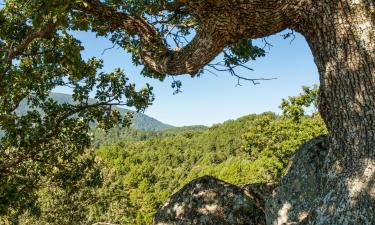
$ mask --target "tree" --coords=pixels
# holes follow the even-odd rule
[[[5,10],[2,10],[1,47],[2,60],[0,78],[0,97],[16,84],[24,86],[39,83],[32,79],[40,78],[40,74],[26,77],[26,84],[11,78],[17,73],[37,70],[56,74],[67,73],[63,71],[58,71],[53,67],[39,67],[38,58],[53,60],[52,64],[60,65],[72,75],[76,70],[80,60],[76,57],[62,57],[58,54],[61,50],[50,54],[41,50],[57,44],[53,41],[67,35],[67,41],[76,42],[69,31],[74,30],[90,30],[107,37],[133,54],[133,59],[136,64],[145,66],[142,74],[160,79],[181,74],[200,75],[202,71],[211,68],[228,71],[239,78],[235,70],[246,62],[264,54],[260,49],[252,45],[250,40],[270,35],[288,28],[295,30],[305,36],[311,48],[320,76],[319,111],[327,126],[329,133],[330,151],[325,163],[327,174],[321,193],[317,198],[316,206],[310,212],[305,222],[332,224],[351,222],[369,224],[375,221],[374,204],[375,144],[375,81],[374,2],[370,0],[348,1],[341,0],[321,1],[295,0],[272,0],[268,1],[252,0],[205,0],[177,0],[173,1],[159,0],[148,1],[122,0],[32,1],[13,0],[6,2]],[[219,53],[223,53],[223,61],[216,64],[210,63]],[[23,96],[10,97],[12,104]],[[79,51],[74,49],[72,56],[79,55]],[[50,85],[54,79],[46,78]],[[191,34],[195,34],[194,38],[188,40]],[[3,101],[10,101],[3,97]]]
[[[281,104],[279,107],[283,110],[283,114],[287,117],[291,118],[296,122],[298,122],[303,115],[304,117],[306,109],[312,107],[313,113],[316,113],[317,105],[318,105],[317,100],[318,89],[317,85],[315,85],[311,87],[305,86],[303,86],[303,92],[301,93],[297,96],[289,96],[288,99],[283,99]]]
[[[58,3],[45,2],[45,6],[43,2],[13,1],[6,1],[5,6],[0,9],[0,130],[1,134],[0,151],[0,216],[7,214],[13,223],[17,223],[16,219],[18,215],[26,210],[33,214],[39,214],[38,192],[48,189],[53,190],[66,190],[65,194],[72,193],[82,180],[92,172],[92,166],[94,162],[92,155],[85,156],[85,149],[90,146],[91,138],[89,131],[91,122],[95,122],[102,128],[107,129],[117,124],[129,125],[131,115],[120,116],[118,111],[111,110],[112,106],[122,105],[135,106],[139,111],[148,106],[153,101],[152,88],[148,86],[138,91],[121,70],[116,70],[110,73],[99,72],[102,65],[101,60],[95,59],[83,60],[80,53],[84,47],[67,31],[71,28],[56,21],[66,17],[65,12]],[[60,103],[50,98],[50,93],[56,86],[65,86],[70,87],[73,93],[74,104]],[[29,111],[25,114],[20,114],[17,109],[26,102],[30,106]],[[95,101],[89,100],[89,93],[94,93]],[[5,223],[2,216],[0,223]]]

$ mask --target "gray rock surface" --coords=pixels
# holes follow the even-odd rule
[[[321,191],[324,177],[323,166],[324,168],[324,162],[328,153],[327,138],[323,136],[311,140],[300,147],[290,164],[286,174],[273,192],[271,197],[266,200],[265,211],[267,224],[275,225],[290,224],[301,224],[303,221],[309,214],[315,203],[317,197]]]
[[[192,181],[179,191],[170,197],[166,204],[158,211],[154,219],[153,225],[261,225],[265,224],[265,216],[259,205],[259,201],[257,196],[252,196],[251,187],[247,187],[247,191],[236,186],[227,183],[211,176],[205,176]]]
[[[245,192],[246,195],[255,201],[257,205],[261,210],[265,211],[266,204],[266,200],[269,199],[272,194],[273,190],[274,190],[276,185],[275,184],[259,183],[252,183],[254,184],[249,184],[242,187],[242,188]]]

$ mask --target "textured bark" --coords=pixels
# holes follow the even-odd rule
[[[82,7],[81,10],[106,21],[114,29],[122,28],[132,34],[141,36],[141,57],[145,65],[156,72],[174,75],[190,73],[194,74],[222,51],[224,47],[237,41],[242,38],[259,38],[290,28],[297,30],[305,36],[312,50],[320,75],[320,93],[319,110],[329,130],[329,152],[324,163],[325,178],[319,184],[322,189],[316,197],[316,202],[307,213],[304,222],[310,224],[375,224],[375,65],[375,28],[375,12],[373,0],[209,0],[178,0],[174,2],[180,6],[184,5],[187,12],[195,16],[199,22],[197,34],[191,43],[182,49],[176,50],[168,49],[161,40],[157,30],[140,17],[133,17],[117,11],[95,0],[89,0],[89,7]]]
[[[329,153],[325,162],[325,168],[326,180],[320,185],[324,188],[318,197],[315,208],[306,220],[307,223],[324,224],[375,224],[375,74],[375,54],[374,1],[326,1],[314,2],[313,10],[306,21],[308,25],[300,24],[297,28],[305,35],[312,50],[319,71],[321,84],[320,89],[320,99],[319,110],[327,125],[329,132]]]

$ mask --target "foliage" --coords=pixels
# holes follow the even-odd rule
[[[102,170],[95,162],[92,151],[85,151],[85,153],[75,158],[75,167],[68,168],[58,171],[56,168],[52,175],[47,173],[44,177],[40,176],[40,180],[37,188],[34,192],[35,198],[35,206],[30,205],[24,208],[22,212],[12,209],[5,215],[0,216],[0,223],[5,225],[10,224],[57,224],[61,225],[78,224],[85,224],[87,210],[84,208],[88,205],[98,201],[94,192],[102,183]],[[57,183],[52,179],[59,180],[64,180],[64,183]]]
[[[99,158],[105,160],[108,168],[112,168],[117,172],[116,181],[121,183],[121,195],[126,196],[131,207],[125,212],[126,216],[122,217],[118,215],[110,222],[124,224],[150,224],[154,214],[170,195],[178,190],[185,184],[195,178],[205,175],[212,175],[233,184],[242,185],[254,182],[277,182],[284,173],[288,162],[299,145],[312,138],[326,132],[322,120],[317,116],[303,116],[298,124],[284,116],[278,116],[273,113],[266,113],[259,115],[251,115],[197,132],[182,132],[173,136],[159,137],[152,137],[143,141],[123,141],[113,145],[100,147],[97,152]],[[109,214],[116,213],[107,208]],[[106,221],[112,219],[107,216]]]
[[[108,73],[102,71],[103,62],[97,58],[83,59],[81,55],[83,48],[80,42],[71,32],[72,28],[68,10],[69,6],[73,1],[5,1],[5,5],[0,10],[0,129],[3,133],[0,145],[0,215],[8,215],[12,218],[16,218],[18,214],[27,210],[32,214],[39,214],[38,193],[43,190],[43,186],[59,187],[67,191],[76,185],[86,175],[82,174],[92,166],[92,160],[82,160],[86,148],[90,146],[91,138],[89,134],[90,123],[96,122],[98,126],[107,130],[117,124],[128,125],[131,118],[130,113],[122,117],[117,110],[111,110],[113,106],[124,105],[141,110],[150,105],[153,99],[152,89],[149,85],[137,90],[134,84],[130,83],[124,72],[120,68]],[[64,86],[72,89],[74,104],[60,103],[49,97],[51,91],[58,86]],[[26,101],[30,107],[26,113],[18,115],[17,110],[22,101]],[[90,101],[89,95],[94,96],[95,102]]]
[[[121,191],[115,195],[126,196],[127,202],[130,207],[123,212],[126,216],[115,214],[122,208],[106,209],[99,215],[117,215],[113,217],[100,217],[91,221],[104,220],[124,224],[149,224],[157,208],[161,206],[170,195],[195,178],[205,175],[211,175],[237,185],[242,185],[255,182],[269,182],[274,183],[281,179],[294,152],[302,143],[314,137],[327,133],[324,123],[318,114],[308,115],[300,115],[297,121],[287,113],[280,116],[270,112],[259,115],[251,115],[206,128],[197,127],[177,130],[173,129],[157,133],[151,132],[145,133],[127,130],[125,135],[119,135],[121,141],[116,144],[100,147],[97,151],[98,157],[106,162],[107,168],[113,168],[116,178],[111,182],[121,182]],[[303,98],[304,93],[293,98]],[[129,139],[132,135],[135,139]],[[98,206],[94,204],[94,209]]]
[[[97,152],[98,157],[104,160],[109,168],[113,168],[116,174],[116,181],[121,183],[121,196],[126,196],[127,202],[130,206],[125,212],[125,217],[118,214],[119,208],[107,210],[104,214],[116,214],[112,220],[108,217],[94,219],[93,221],[101,219],[110,220],[115,223],[128,224],[149,224],[157,208],[163,204],[168,196],[180,189],[183,185],[195,178],[205,175],[212,175],[231,183],[241,185],[256,182],[276,182],[283,176],[288,163],[296,149],[304,142],[316,136],[327,133],[325,127],[319,115],[302,115],[297,122],[286,115],[279,116],[273,113],[264,113],[260,115],[250,115],[233,121],[229,121],[204,130],[176,132],[173,136],[165,135],[158,136],[153,133],[144,134],[141,141],[129,140],[120,142],[113,145],[100,147]]]
[[[117,127],[106,131],[101,129],[94,128],[92,131],[93,135],[93,140],[92,145],[97,148],[103,145],[107,146],[114,144],[112,143],[125,142],[123,143],[138,141],[142,141],[154,138],[159,138],[172,137],[178,134],[183,133],[192,133],[202,131],[208,128],[204,126],[196,125],[198,126],[193,126],[179,127],[160,130],[154,128],[150,129],[142,130],[131,128],[122,129]]]
[[[250,115],[207,128],[202,126],[175,128],[159,131],[143,131],[128,128],[124,129],[112,128],[106,133],[100,129],[93,129],[94,147],[98,147],[95,158],[89,148],[81,154],[66,157],[59,168],[56,162],[48,165],[29,162],[27,169],[36,167],[45,172],[37,177],[38,188],[31,192],[33,198],[20,196],[20,192],[12,195],[11,191],[14,184],[1,186],[7,198],[14,196],[24,199],[33,199],[32,204],[23,205],[23,212],[21,205],[9,207],[7,212],[0,220],[3,224],[25,224],[29,223],[56,224],[88,224],[100,221],[122,224],[149,224],[155,212],[171,194],[193,179],[205,175],[212,175],[231,183],[241,185],[256,182],[277,182],[285,172],[288,162],[299,145],[315,136],[327,133],[323,123],[318,114],[300,116],[297,121],[285,114],[280,116],[269,112],[258,115]],[[30,176],[24,181],[35,181]]]
[[[318,87],[319,86],[315,85],[311,87],[306,86],[302,86],[303,92],[301,93],[297,96],[289,96],[288,99],[283,99],[281,104],[280,107],[283,111],[284,115],[297,121],[305,114],[306,109],[312,106],[314,111],[317,109],[318,103],[318,97],[317,99],[318,91]]]
[[[2,2],[0,13],[0,128],[1,134],[0,157],[0,215],[13,213],[24,208],[35,208],[34,213],[38,212],[37,197],[41,182],[45,180],[61,187],[67,187],[69,181],[53,174],[56,169],[61,173],[72,173],[70,177],[75,177],[73,169],[67,170],[66,168],[80,168],[78,161],[92,140],[89,134],[90,124],[95,123],[106,131],[118,123],[128,127],[131,118],[130,114],[121,115],[117,110],[111,110],[113,106],[126,105],[140,111],[152,103],[153,98],[152,89],[149,85],[139,90],[130,82],[122,70],[117,69],[112,72],[103,72],[103,60],[95,58],[84,59],[81,55],[83,48],[80,41],[75,37],[77,31],[91,31],[100,36],[108,37],[112,42],[121,46],[133,55],[133,63],[140,65],[144,64],[139,58],[140,42],[139,37],[111,27],[106,21],[82,10],[91,8],[87,5],[97,1],[61,1],[45,1],[6,0]],[[182,40],[191,33],[197,21],[190,15],[179,12],[167,12],[164,7],[169,5],[170,1],[158,0],[148,2],[133,0],[125,1],[110,0],[101,2],[122,12],[142,17],[149,22],[156,21],[160,36],[152,38],[160,43],[173,38],[178,48],[185,44]],[[234,46],[230,50],[233,59],[244,62],[262,55],[261,49],[252,48],[250,40]],[[57,87],[68,87],[72,90],[74,103],[59,102],[50,97],[50,92]],[[145,68],[141,74],[163,80],[167,74],[159,74]],[[26,113],[18,114],[17,110],[23,101],[30,107]],[[182,85],[177,81],[171,85],[178,88]],[[175,31],[171,32],[170,27],[176,25]],[[89,96],[94,96],[94,102],[90,100]]]
[[[278,167],[282,168],[277,175],[278,178],[281,178],[285,171],[287,165],[294,152],[300,145],[314,137],[327,133],[325,126],[319,115],[307,116],[301,116],[298,123],[291,119],[284,116],[278,117],[272,114],[265,114],[265,115],[254,120],[254,122],[247,132],[243,136],[245,143],[245,150],[249,152],[250,157],[256,159],[260,156],[270,157],[274,158],[273,162],[278,163]]]
[[[140,50],[158,53],[158,46],[141,48],[139,36],[113,27],[104,19],[87,12],[96,3],[129,15],[141,17],[146,21],[151,23],[156,21],[155,28],[160,35],[150,38],[157,43],[167,44],[167,40],[173,39],[178,48],[186,45],[183,40],[191,34],[197,21],[193,16],[173,10],[164,10],[170,5],[170,1],[156,0],[147,2],[136,0],[114,0],[98,1],[80,0],[76,1],[68,0],[46,1],[5,0],[1,2],[0,15],[0,130],[1,134],[0,159],[0,215],[16,214],[25,209],[33,208],[32,213],[38,213],[38,193],[41,189],[41,182],[51,182],[51,186],[57,186],[66,188],[79,180],[73,167],[85,171],[79,159],[91,144],[90,125],[96,123],[98,127],[107,130],[116,125],[129,126],[132,115],[128,113],[123,115],[117,110],[112,110],[114,106],[125,105],[142,112],[153,100],[152,88],[148,85],[138,90],[128,79],[123,70],[117,69],[111,72],[103,71],[103,61],[97,58],[84,59],[81,54],[84,49],[81,43],[76,37],[77,31],[94,32],[99,36],[104,36],[131,53],[134,64],[140,65],[144,63],[140,58]],[[252,47],[251,42],[247,40],[230,48],[230,57],[242,63],[262,55],[261,49]],[[49,94],[57,87],[66,87],[72,90],[74,103],[56,101]],[[167,74],[160,74],[144,68],[143,75],[163,80]],[[25,101],[29,107],[26,113],[18,113],[19,107]],[[176,80],[172,85],[178,90],[182,85]],[[66,174],[69,179],[54,174]],[[175,30],[171,32],[170,25],[175,26]],[[94,102],[88,97],[94,95]],[[83,163],[88,168],[92,165]]]

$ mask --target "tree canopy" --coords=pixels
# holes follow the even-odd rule
[[[0,214],[11,213],[17,214],[25,208],[33,208],[35,201],[35,191],[42,186],[72,186],[74,182],[78,182],[86,169],[90,164],[90,159],[83,160],[85,149],[90,146],[91,138],[89,133],[90,123],[96,121],[99,127],[107,129],[117,124],[128,125],[131,118],[130,114],[123,117],[115,110],[111,110],[112,106],[127,105],[141,111],[153,101],[152,87],[147,86],[138,90],[128,79],[122,70],[117,69],[110,73],[104,73],[100,71],[103,63],[100,59],[92,58],[85,61],[80,54],[83,48],[80,42],[71,34],[73,24],[67,25],[70,17],[64,9],[67,5],[63,2],[49,1],[5,1],[4,5],[0,10],[0,129],[4,135],[1,139],[0,150],[0,200]],[[60,104],[48,96],[56,86],[65,86],[72,89],[74,104],[64,103]],[[15,112],[22,101],[27,101],[31,109],[25,114],[20,115]],[[89,99],[92,95],[96,97],[94,101]]]
[[[0,11],[0,129],[3,134],[0,147],[0,177],[2,185],[0,198],[3,203],[0,210],[2,214],[13,208],[21,209],[34,204],[35,200],[34,191],[45,182],[45,177],[51,185],[65,186],[69,180],[66,176],[71,173],[70,177],[76,181],[80,179],[75,169],[89,166],[77,159],[84,155],[84,150],[90,145],[91,139],[89,131],[91,123],[96,122],[99,126],[107,130],[117,124],[128,126],[131,118],[130,113],[123,117],[115,110],[110,110],[115,106],[129,106],[141,111],[153,102],[152,88],[148,85],[138,89],[127,77],[123,70],[117,69],[109,73],[102,72],[103,60],[94,57],[84,60],[81,54],[84,49],[81,42],[76,38],[76,31],[90,31],[107,38],[132,54],[134,65],[145,65],[142,74],[162,80],[168,75],[176,72],[154,67],[163,65],[162,61],[170,57],[179,60],[178,49],[195,45],[187,43],[197,25],[199,18],[185,13],[186,3],[181,2],[157,1],[146,3],[142,1],[46,1],[8,0],[3,2]],[[223,61],[210,67],[218,69],[225,68],[235,74],[234,69],[248,61],[264,55],[264,51],[260,48],[253,46],[250,39],[244,39],[225,48]],[[50,97],[50,93],[54,88],[63,86],[71,88],[74,104],[65,103],[61,105]],[[26,101],[30,106],[30,110],[25,114],[20,115],[16,111],[22,101]],[[188,70],[184,67],[181,72],[199,74],[198,69]],[[175,80],[174,85],[177,90],[182,84]],[[212,58],[217,53],[211,52]],[[156,58],[161,61],[152,62]],[[94,96],[94,102],[89,98]]]

